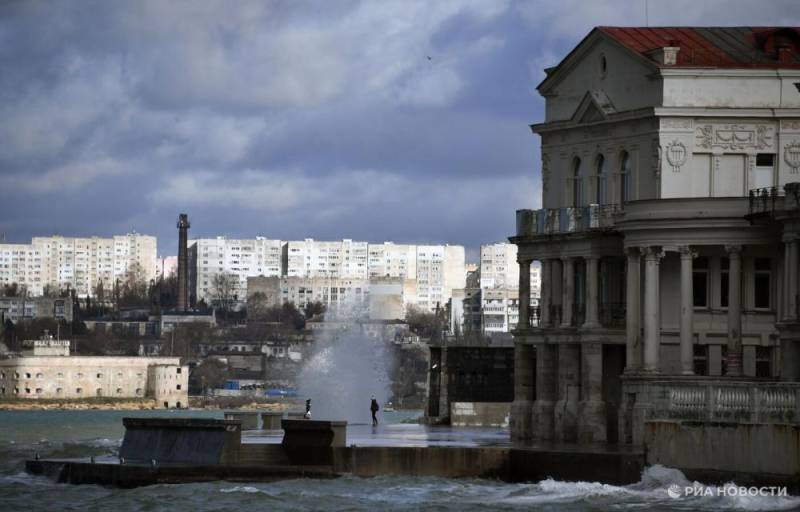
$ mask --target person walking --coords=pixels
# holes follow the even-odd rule
[[[307,419],[311,419],[311,400],[309,397],[306,401],[305,406],[305,411],[304,418]]]
[[[373,396],[372,395],[370,409],[371,410],[373,426],[377,426],[378,424],[378,420],[376,415],[380,408],[378,403],[375,397]]]

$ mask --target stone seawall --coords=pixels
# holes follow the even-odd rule
[[[508,473],[509,449],[488,447],[475,448],[453,447],[350,447],[333,449],[334,471],[364,477],[387,475],[456,477],[472,477],[505,478]]]
[[[680,469],[691,478],[697,478],[707,481],[735,481],[740,484],[781,483],[795,487],[800,479],[800,425],[713,422],[665,421],[649,421],[645,423],[645,442],[648,465],[659,464]]]

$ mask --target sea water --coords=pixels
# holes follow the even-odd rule
[[[347,477],[329,480],[299,479],[265,483],[222,482],[152,486],[133,489],[116,489],[90,485],[77,486],[58,484],[48,478],[31,476],[24,472],[24,461],[37,453],[42,457],[79,457],[117,453],[124,433],[121,420],[124,416],[182,415],[220,417],[220,412],[174,411],[14,411],[0,413],[0,511],[60,510],[117,512],[173,510],[214,511],[284,510],[327,511],[368,511],[421,510],[462,512],[492,510],[554,510],[562,511],[640,510],[651,512],[662,510],[800,510],[800,496],[704,496],[671,498],[668,491],[670,485],[691,485],[679,471],[656,466],[646,469],[640,482],[632,485],[618,486],[589,482],[561,482],[550,479],[537,482],[513,484],[483,479],[452,479],[428,477],[391,477],[361,478]]]

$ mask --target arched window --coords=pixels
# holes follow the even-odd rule
[[[631,199],[631,167],[630,156],[628,152],[624,151],[621,155],[620,162],[620,202],[623,203]]]
[[[607,202],[606,181],[607,183],[606,160],[602,154],[597,156],[596,169],[596,178],[597,182],[596,191],[596,204],[604,204]]]
[[[580,158],[576,157],[573,162],[573,207],[579,207],[583,205],[583,196],[582,177],[581,162]]]

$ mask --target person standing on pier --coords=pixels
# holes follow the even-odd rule
[[[309,397],[306,401],[305,406],[305,411],[304,418],[306,419],[310,419],[311,417],[311,400]]]
[[[378,424],[378,420],[376,415],[380,408],[375,397],[373,396],[372,395],[370,410],[371,410],[373,426],[377,426]]]

